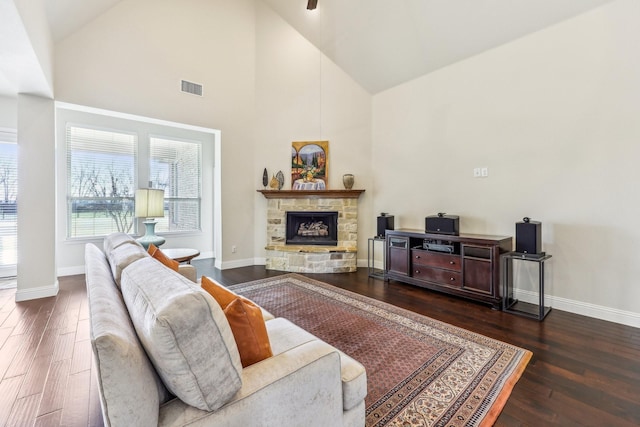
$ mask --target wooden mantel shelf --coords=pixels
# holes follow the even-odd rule
[[[265,198],[271,199],[302,198],[357,198],[366,190],[256,190],[263,194]]]

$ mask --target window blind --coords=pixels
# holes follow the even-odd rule
[[[15,131],[7,129],[0,129],[0,267],[7,267],[17,265],[17,194],[18,190],[17,183],[17,140]]]
[[[77,125],[66,124],[67,164],[68,237],[102,236],[117,231],[128,233],[133,232],[134,216],[134,195],[136,187],[137,134],[100,129]]]
[[[156,231],[199,231],[201,227],[201,156],[202,148],[200,142],[188,141],[152,136],[150,140],[150,178],[153,188],[163,189],[165,193],[165,217],[157,219]]]

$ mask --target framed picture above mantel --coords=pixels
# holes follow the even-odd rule
[[[291,165],[291,176],[292,190],[328,190],[328,175],[329,141],[294,141],[292,144],[291,156],[292,160]]]

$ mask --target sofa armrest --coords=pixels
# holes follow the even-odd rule
[[[197,282],[197,272],[196,267],[190,264],[181,264],[180,263],[178,272],[183,276],[191,281],[195,283]]]
[[[203,425],[230,426],[244,425],[251,426],[312,426],[341,425],[343,410],[340,357],[335,348],[319,340],[315,340],[306,343],[247,367],[243,370],[242,387],[231,400],[215,412],[206,412],[185,404],[177,398],[160,407],[159,426]]]

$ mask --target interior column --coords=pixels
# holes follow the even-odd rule
[[[16,301],[21,301],[57,295],[58,290],[55,256],[55,180],[55,113],[54,100],[32,95],[18,94],[17,136],[18,142],[18,253]]]

